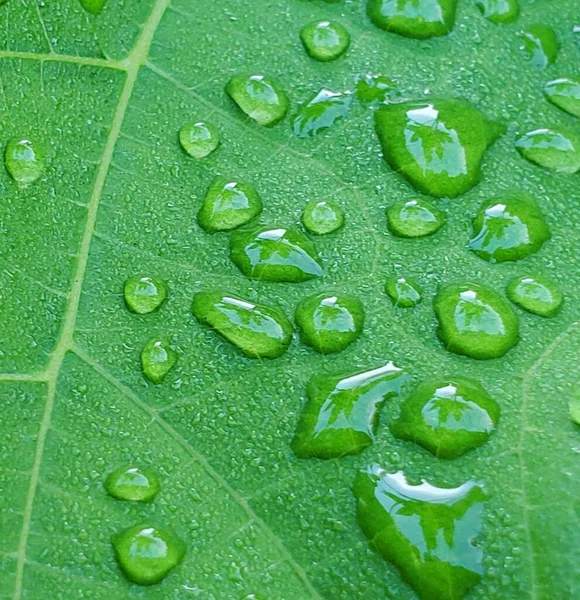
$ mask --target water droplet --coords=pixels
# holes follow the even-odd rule
[[[280,310],[251,302],[216,291],[195,293],[192,304],[192,313],[199,321],[207,324],[236,346],[247,356],[251,358],[276,358],[285,353],[290,344],[294,327]]]
[[[315,97],[306,104],[300,107],[294,119],[293,126],[294,135],[301,137],[312,137],[322,130],[330,127],[339,119],[347,116],[352,101],[352,97],[350,93],[336,93],[326,89],[322,89]]]
[[[382,147],[385,160],[396,171],[401,173],[420,192],[437,197],[456,197],[464,193],[477,184],[481,177],[480,165],[485,151],[503,131],[501,126],[485,118],[479,110],[466,101],[449,99],[442,100],[405,102],[381,106],[375,113],[375,126]]]
[[[248,183],[233,181],[224,177],[216,177],[212,182],[205,197],[204,202],[198,214],[198,221],[201,227],[210,232],[231,230],[247,223],[262,212],[262,201],[254,186]]]
[[[209,123],[199,122],[186,124],[182,127],[179,134],[180,143],[185,152],[192,157],[199,159],[206,157],[217,148],[220,142],[219,132],[216,127]]]
[[[391,423],[391,431],[398,437],[416,442],[439,458],[456,458],[486,442],[499,420],[500,408],[477,381],[460,377],[432,379],[424,382],[412,392],[402,405],[399,419]]]
[[[569,414],[571,419],[576,425],[580,425],[580,397],[576,396],[570,400],[568,404],[569,408]]]
[[[322,276],[323,270],[314,245],[310,239],[297,227],[283,228],[274,228],[263,226],[257,226],[233,232],[230,241],[230,255],[232,260],[247,278],[265,281],[286,282],[301,282]]]
[[[522,259],[540,250],[542,246],[551,236],[548,226],[536,201],[530,196],[526,194],[513,194],[487,201],[482,205],[473,221],[473,236],[469,242],[469,248],[482,259],[492,262],[514,261]]]
[[[525,134],[516,140],[516,147],[520,154],[529,161],[547,169],[558,172],[573,174],[580,170],[580,135],[569,129],[552,129],[542,128]]]
[[[141,353],[142,370],[145,377],[150,381],[156,384],[162,383],[169,371],[176,365],[178,357],[176,353],[167,341],[156,338],[151,338],[145,345]]]
[[[80,0],[80,3],[84,10],[93,15],[97,15],[101,13],[107,1],[108,0]]]
[[[108,494],[117,499],[124,500],[142,502],[151,502],[160,490],[160,484],[157,475],[149,470],[133,467],[127,468],[123,467],[109,474],[105,481],[104,486]]]
[[[358,79],[356,87],[356,96],[361,101],[370,104],[385,103],[400,95],[397,85],[392,80],[385,76],[381,75],[366,74]]]
[[[561,307],[563,300],[563,295],[558,285],[553,281],[545,277],[533,275],[525,275],[512,279],[509,283],[506,289],[506,294],[509,300],[521,308],[533,314],[544,317],[551,317],[555,315]]]
[[[315,375],[309,381],[307,387],[307,401],[300,418],[295,437],[292,442],[292,449],[299,458],[332,458],[359,453],[373,442],[379,422],[379,409],[383,402],[399,394],[402,386],[409,379],[392,362],[379,368],[350,375]]]
[[[413,307],[422,301],[422,291],[418,284],[412,279],[395,275],[387,279],[385,286],[385,291],[396,307],[407,308]]]
[[[169,572],[181,562],[185,554],[186,548],[185,543],[169,530],[148,525],[136,525],[113,535],[111,539],[116,558],[121,568],[129,580],[140,585],[152,585],[160,582],[167,576]]]
[[[124,287],[124,296],[127,307],[133,312],[140,314],[147,314],[159,309],[167,297],[167,287],[163,281],[155,277],[137,275],[126,280]]]
[[[503,24],[513,22],[518,18],[520,11],[519,0],[476,0],[476,4],[485,18],[496,24]]]
[[[498,293],[486,287],[475,284],[451,284],[441,288],[434,301],[434,307],[439,323],[437,334],[448,350],[455,353],[482,360],[497,358],[502,356],[519,342],[519,319],[507,301]]]
[[[226,87],[226,92],[245,114],[260,125],[269,126],[274,125],[284,118],[289,108],[289,99],[279,83],[271,77],[262,75],[252,75],[241,73],[231,78]]]
[[[43,147],[29,139],[13,138],[8,141],[5,152],[5,165],[8,172],[15,181],[19,184],[25,186],[33,183],[41,177],[45,168],[45,153]]]
[[[455,20],[457,0],[369,0],[367,6],[367,12],[373,24],[380,28],[400,35],[417,39],[424,39],[446,35],[452,30]]]
[[[305,227],[310,233],[318,235],[323,235],[331,233],[341,228],[344,223],[344,214],[341,208],[335,203],[328,201],[311,201],[306,206],[302,215],[302,221]]]
[[[558,78],[547,83],[544,88],[544,92],[549,101],[563,110],[576,117],[580,117],[580,79],[574,78]]]
[[[353,489],[357,502],[357,521],[373,547],[387,560],[397,566],[403,577],[423,600],[461,600],[474,585],[480,581],[483,570],[483,552],[474,542],[481,530],[481,516],[486,495],[475,482],[468,482],[456,488],[441,488],[422,480],[420,484],[413,485],[402,471],[390,474],[374,463],[358,473],[355,479]]]
[[[388,229],[394,235],[407,238],[415,238],[427,236],[436,232],[442,227],[446,220],[445,214],[432,204],[421,198],[416,199],[399,201],[387,208],[386,212]]]
[[[560,48],[560,44],[556,33],[553,28],[546,25],[538,24],[533,24],[528,27],[519,34],[522,38],[523,44],[519,49],[523,50],[526,57],[533,65],[539,68],[544,69],[555,61],[558,55]]]
[[[335,60],[344,54],[349,46],[350,42],[350,34],[340,23],[332,21],[318,21],[307,24],[301,31],[301,39],[307,52],[312,58],[323,62],[327,62]]]

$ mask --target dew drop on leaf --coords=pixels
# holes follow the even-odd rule
[[[547,83],[544,88],[544,92],[549,101],[558,107],[572,115],[580,118],[580,79],[576,78],[558,78]]]
[[[520,33],[521,38],[523,43],[521,49],[531,64],[539,68],[544,69],[555,61],[559,53],[560,45],[557,34],[553,28],[542,24],[532,24]]]
[[[398,87],[392,80],[385,76],[378,74],[365,74],[358,79],[356,86],[356,98],[362,102],[369,104],[374,104],[385,103],[400,95]]]
[[[476,0],[476,5],[480,10],[484,17],[495,24],[503,24],[513,22],[518,18],[520,11],[519,0]]]
[[[80,0],[81,5],[85,11],[93,15],[97,15],[101,13],[104,7],[108,0]]]
[[[156,384],[162,383],[169,371],[176,365],[178,357],[176,353],[167,341],[156,338],[151,338],[145,345],[141,353],[141,359],[143,374],[150,381]]]
[[[45,168],[45,155],[44,148],[38,143],[30,139],[18,138],[13,138],[8,141],[5,151],[5,165],[8,172],[17,183],[23,186],[29,185],[33,183],[41,177]]]
[[[560,308],[563,302],[563,295],[561,290],[557,284],[552,280],[542,276],[527,274],[513,279],[507,284],[506,293],[508,299],[521,308],[535,315],[545,317],[552,317],[556,315]]]
[[[125,302],[129,310],[135,313],[142,314],[150,313],[160,308],[167,298],[167,288],[165,283],[159,278],[141,275],[137,275],[126,280],[124,287],[124,294]]]
[[[407,238],[415,238],[427,236],[436,232],[442,227],[446,220],[445,214],[439,209],[425,199],[419,198],[417,199],[398,201],[386,209],[388,230],[395,236]]]
[[[570,400],[568,404],[570,418],[576,425],[580,425],[580,396],[576,396]]]
[[[300,107],[293,121],[293,130],[295,135],[301,137],[311,137],[323,130],[329,128],[339,119],[346,117],[349,111],[352,100],[352,96],[350,93],[334,92],[323,88],[315,97],[306,104]]]
[[[422,299],[422,291],[419,285],[411,278],[402,277],[397,275],[393,275],[386,280],[385,287],[385,292],[390,298],[394,306],[402,308],[408,308],[415,307]]]
[[[151,502],[160,490],[160,484],[157,475],[153,472],[149,470],[136,467],[123,467],[109,474],[106,479],[104,485],[107,493],[116,499],[141,502]]]
[[[573,174],[580,170],[580,135],[571,129],[542,128],[524,134],[516,140],[516,148],[523,157],[533,163],[552,171]]]
[[[343,25],[337,22],[331,21],[318,21],[307,24],[301,31],[300,37],[307,52],[312,58],[322,62],[327,62],[335,60],[345,53],[350,43],[350,35]]]
[[[304,210],[302,216],[302,221],[305,228],[311,233],[317,235],[325,235],[336,231],[342,227],[344,223],[344,214],[341,208],[336,204],[330,201],[314,201],[309,201]]]
[[[185,125],[180,129],[179,136],[180,143],[184,151],[192,157],[199,159],[206,157],[216,149],[220,142],[219,132],[216,127],[209,123],[201,122],[193,122]]]

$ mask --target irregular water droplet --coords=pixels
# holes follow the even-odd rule
[[[140,314],[145,314],[150,313],[160,308],[167,298],[167,288],[164,282],[158,278],[147,276],[137,275],[126,280],[124,287],[124,296],[127,307],[131,311]]]
[[[554,29],[546,25],[540,24],[532,24],[520,33],[523,43],[520,49],[523,50],[526,57],[533,65],[539,68],[544,69],[555,61],[559,53],[560,45],[557,34]]]
[[[245,73],[241,73],[231,78],[226,86],[226,92],[245,114],[260,125],[271,126],[283,119],[289,109],[289,100],[281,85],[273,78],[263,75],[252,75]]]
[[[391,233],[399,237],[410,238],[415,238],[427,236],[436,232],[442,227],[446,220],[445,214],[432,204],[421,198],[416,199],[399,201],[388,207],[386,211],[388,228]]]
[[[422,291],[419,285],[411,278],[407,278],[394,275],[386,280],[385,291],[396,307],[405,308],[415,307],[422,299]]]
[[[84,10],[93,15],[97,15],[101,13],[107,1],[108,0],[80,0],[80,3]]]
[[[114,534],[111,539],[116,558],[121,568],[129,580],[140,585],[152,585],[160,582],[182,561],[186,551],[186,544],[172,532],[166,529],[149,525],[137,525]]]
[[[220,137],[219,132],[216,127],[209,123],[200,122],[184,124],[179,133],[179,137],[182,148],[189,156],[199,159],[206,157],[216,149],[220,142]]]
[[[540,250],[542,246],[551,236],[550,231],[537,203],[530,195],[518,193],[489,200],[482,205],[473,221],[473,236],[469,242],[469,248],[482,259],[492,262],[514,261],[522,259]]]
[[[563,302],[563,295],[561,290],[555,282],[548,278],[536,275],[530,275],[526,275],[517,277],[511,280],[506,289],[506,294],[509,300],[523,309],[533,314],[544,317],[550,317],[555,316],[559,310]]]
[[[330,201],[310,201],[306,206],[302,215],[302,221],[304,226],[310,233],[318,235],[325,235],[333,232],[341,228],[344,223],[344,214],[341,208],[336,204]]]
[[[5,165],[8,172],[17,183],[23,186],[29,185],[33,183],[41,177],[45,168],[45,155],[44,148],[36,142],[29,139],[13,138],[8,141],[5,152]]]
[[[485,118],[480,111],[467,101],[450,99],[405,102],[381,106],[375,113],[375,125],[386,162],[396,171],[401,173],[420,192],[437,197],[457,197],[472,188],[481,178],[481,162],[486,149],[504,132],[501,126]]]
[[[422,600],[461,600],[474,585],[480,581],[483,570],[483,551],[474,543],[481,530],[481,516],[486,495],[476,482],[468,482],[456,488],[444,488],[433,485],[424,480],[419,485],[412,485],[402,471],[390,474],[375,463],[358,473],[355,479],[353,489],[357,502],[357,521],[373,547],[387,560],[397,566],[405,580],[417,593]]]
[[[476,5],[480,10],[484,17],[496,24],[503,24],[513,22],[518,18],[520,11],[519,0],[476,0]]]
[[[447,35],[454,27],[457,0],[369,0],[367,6],[367,12],[373,24],[382,29],[404,36],[417,39],[424,39]]]
[[[143,374],[150,381],[156,384],[162,383],[169,371],[176,365],[178,358],[176,353],[167,341],[156,338],[151,338],[145,345],[141,353],[141,359]]]
[[[304,46],[307,52],[312,58],[323,62],[327,62],[335,60],[344,54],[349,46],[350,42],[350,35],[344,26],[337,22],[333,21],[317,21],[308,24],[302,28],[300,35]]]
[[[143,469],[136,467],[122,467],[109,474],[105,481],[104,486],[108,494],[117,499],[124,500],[142,502],[151,502],[160,490],[160,484],[157,475],[153,472],[147,469]]]
[[[315,375],[309,381],[307,387],[307,402],[302,412],[292,444],[292,449],[299,458],[311,457],[328,459],[351,454],[357,454],[373,443],[378,426],[380,407],[384,401],[399,394],[402,386],[409,378],[397,367],[391,362],[376,369],[347,375],[343,374]]]
[[[370,73],[362,76],[358,79],[356,86],[356,96],[361,101],[370,104],[374,104],[385,103],[399,96],[399,91],[397,86],[392,80],[385,76],[379,74],[375,75]]]
[[[293,326],[281,311],[261,304],[256,304],[237,297],[218,291],[201,292],[194,295],[192,305],[192,313],[201,322],[207,324],[236,346],[247,356],[251,358],[267,358],[274,359],[285,353],[290,344],[293,331]]]
[[[499,422],[500,410],[499,405],[488,394],[479,382],[461,377],[427,379],[402,403],[400,418],[391,424],[391,430],[396,437],[416,442],[439,458],[456,458],[485,443]]]
[[[580,79],[576,78],[558,78],[547,83],[544,88],[544,92],[549,101],[563,110],[576,117],[580,117]]]
[[[323,88],[315,97],[306,104],[300,107],[294,119],[293,126],[293,131],[296,136],[303,137],[311,137],[315,135],[320,131],[330,127],[339,119],[347,116],[352,101],[352,97],[350,93],[334,92]]]
[[[197,216],[200,226],[209,232],[226,231],[234,229],[249,222],[262,212],[262,201],[254,186],[250,184],[231,180],[224,177],[216,177],[212,182],[205,197],[204,202]]]
[[[516,139],[516,147],[520,154],[529,161],[547,169],[558,172],[573,174],[580,170],[580,135],[570,129],[554,129],[542,128],[527,133]]]
[[[322,276],[323,270],[314,245],[310,239],[297,227],[283,228],[276,228],[259,225],[234,232],[230,240],[230,255],[232,260],[246,277],[264,281],[287,282],[301,282]]]
[[[439,338],[449,351],[476,359],[483,360],[501,357],[519,342],[519,320],[512,308],[502,296],[493,290],[477,284],[452,284],[441,287],[434,301],[434,308],[439,324],[437,331]]]

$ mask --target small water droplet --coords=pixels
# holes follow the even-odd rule
[[[124,500],[142,502],[150,502],[160,490],[160,484],[157,475],[149,470],[136,467],[123,467],[109,474],[105,481],[104,486],[108,494],[117,499]]]
[[[484,17],[496,24],[503,24],[513,22],[518,18],[520,11],[519,0],[476,0],[476,5],[480,10]]]
[[[301,39],[308,54],[313,58],[319,61],[326,62],[335,60],[345,53],[350,43],[350,34],[340,23],[332,21],[319,21],[310,23],[303,27],[300,34]]]
[[[445,214],[429,202],[421,198],[416,199],[399,201],[388,207],[386,211],[388,228],[391,233],[399,237],[410,238],[416,238],[431,235],[436,232],[442,227],[446,220]]]
[[[385,103],[400,95],[397,85],[392,80],[382,75],[366,74],[358,79],[356,86],[356,96],[361,101],[370,104]]]
[[[507,298],[521,308],[533,314],[544,317],[550,317],[555,316],[559,310],[563,302],[563,295],[558,285],[550,279],[540,276],[527,274],[527,275],[516,277],[509,282],[506,291]]]
[[[331,127],[338,119],[346,117],[349,111],[352,100],[351,93],[333,92],[323,88],[315,97],[306,104],[300,107],[293,121],[293,130],[295,135],[301,137],[311,137],[315,135],[320,131]]]
[[[580,79],[576,78],[558,78],[547,83],[544,88],[544,93],[550,102],[572,115],[580,118]]]
[[[126,304],[129,310],[135,313],[142,314],[150,313],[160,308],[167,298],[167,288],[164,282],[158,278],[149,276],[137,275],[126,280],[124,287],[124,296]]]
[[[555,61],[559,53],[560,45],[557,34],[554,29],[546,25],[540,24],[532,24],[519,34],[522,39],[523,43],[520,48],[524,53],[527,59],[535,66],[539,68],[544,69]]]
[[[527,133],[516,139],[516,148],[523,157],[533,163],[550,170],[569,174],[573,174],[580,170],[580,135],[570,129],[542,128]]]
[[[80,3],[84,10],[93,15],[97,15],[101,13],[107,1],[108,0],[80,0]]]
[[[216,149],[220,142],[219,132],[216,127],[209,123],[201,122],[194,122],[186,124],[182,127],[179,133],[180,142],[183,149],[189,156],[199,159],[206,157]]]
[[[387,279],[385,285],[385,291],[396,307],[405,308],[415,307],[422,299],[422,291],[419,285],[412,279],[394,275]]]
[[[45,168],[45,153],[43,147],[36,142],[29,139],[13,138],[8,141],[5,152],[5,165],[8,172],[17,183],[23,186],[29,185],[33,183],[41,177]]]
[[[344,214],[341,208],[336,204],[330,201],[314,201],[309,201],[304,210],[302,216],[302,221],[304,226],[310,233],[318,235],[325,235],[336,231],[342,227],[344,223]]]
[[[162,383],[169,371],[176,365],[178,358],[176,353],[167,341],[156,338],[151,338],[145,345],[141,353],[141,359],[143,374],[150,381],[156,384]]]

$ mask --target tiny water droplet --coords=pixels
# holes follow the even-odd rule
[[[45,153],[43,147],[39,144],[29,139],[13,138],[8,141],[5,152],[5,165],[8,172],[17,183],[23,186],[29,185],[33,183],[41,177],[45,168]]]
[[[80,3],[84,10],[93,15],[97,15],[101,13],[107,1],[108,0],[80,0]]]
[[[335,60],[344,54],[349,46],[350,42],[350,34],[340,23],[332,21],[318,21],[307,24],[301,31],[300,37],[307,52],[312,58],[323,62],[327,62]]]
[[[546,25],[540,24],[533,24],[519,34],[522,39],[523,44],[520,48],[524,53],[527,59],[535,66],[539,68],[544,69],[555,61],[559,53],[560,45],[557,35],[554,29]]]
[[[480,10],[484,17],[496,24],[503,24],[513,22],[518,18],[520,11],[519,0],[476,0],[476,5]]]
[[[158,278],[148,276],[136,275],[126,280],[124,287],[124,296],[126,304],[129,310],[138,314],[145,314],[150,313],[160,308],[167,298],[167,288],[164,282]]]
[[[315,97],[306,104],[301,106],[298,110],[293,122],[293,131],[296,136],[303,137],[311,137],[323,130],[331,127],[338,119],[346,117],[349,111],[352,100],[351,93],[333,92],[326,89],[321,89]]]
[[[394,275],[387,279],[385,285],[385,291],[392,301],[395,307],[408,308],[415,307],[422,299],[422,291],[419,285],[412,279]]]
[[[558,78],[547,83],[544,88],[544,93],[550,102],[572,115],[580,118],[580,79],[576,78]]]
[[[186,124],[182,127],[179,133],[180,142],[183,149],[189,156],[199,159],[206,157],[216,149],[220,142],[220,137],[219,132],[216,127],[209,123],[201,122],[194,122]]]
[[[382,75],[366,74],[358,79],[356,86],[356,96],[362,102],[373,104],[385,103],[400,95],[397,85],[392,80]]]
[[[344,214],[341,208],[336,204],[330,201],[317,201],[313,200],[308,203],[305,208],[302,215],[302,221],[305,228],[311,233],[317,235],[325,235],[336,231],[342,227],[344,223]]]
[[[416,199],[399,201],[388,207],[386,211],[388,228],[391,233],[399,237],[410,238],[416,238],[431,235],[436,232],[442,227],[446,220],[445,213],[426,200],[421,198]]]
[[[108,475],[105,481],[104,486],[108,494],[117,499],[124,500],[142,502],[151,502],[160,490],[160,484],[157,475],[149,470],[136,467],[124,467],[114,471]]]
[[[542,128],[527,133],[516,139],[516,148],[523,157],[533,163],[552,171],[573,174],[580,170],[580,135],[570,129]]]
[[[507,298],[521,308],[533,314],[544,317],[550,317],[555,316],[559,310],[563,302],[563,295],[561,290],[555,282],[545,277],[527,274],[527,275],[516,277],[509,282],[506,291]]]
[[[145,345],[141,353],[141,359],[143,374],[150,381],[156,384],[162,383],[169,371],[176,365],[178,358],[176,353],[167,341],[156,338],[151,338]]]

